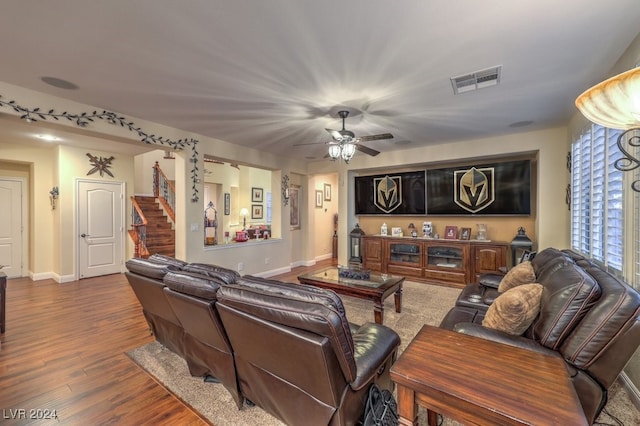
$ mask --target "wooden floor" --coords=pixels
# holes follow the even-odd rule
[[[135,364],[125,353],[132,349],[153,341],[137,300],[124,275],[118,274],[61,284],[51,280],[32,281],[24,278],[7,280],[7,329],[0,339],[0,424],[7,425],[37,424],[96,425],[140,425],[144,424],[199,425],[208,423]],[[296,275],[327,265],[331,261],[324,261],[311,268],[295,268],[292,272],[275,277],[287,281],[297,282]]]

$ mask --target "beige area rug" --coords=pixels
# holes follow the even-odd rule
[[[186,363],[183,359],[156,342],[154,342],[127,353],[133,360],[183,401],[216,426],[226,426],[282,425],[283,423],[259,408],[244,406],[242,410],[238,410],[230,395],[221,384],[204,383],[203,379],[190,376]],[[455,302],[460,290],[444,287],[406,281],[404,285],[402,312],[396,313],[392,296],[385,301],[384,324],[395,330],[401,337],[400,354],[411,340],[424,324],[437,326],[448,310]],[[640,415],[621,386],[615,384],[610,391],[609,402],[605,409],[627,426],[640,425]],[[373,321],[373,303],[350,297],[342,297],[349,322],[360,324]],[[618,425],[615,420],[603,412],[595,424]],[[454,426],[460,424],[445,418],[443,425]],[[426,415],[420,415],[420,425],[426,425]]]

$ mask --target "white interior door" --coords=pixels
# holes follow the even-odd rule
[[[27,220],[25,219],[26,211],[26,206],[23,206],[23,182],[20,180],[0,179],[0,223],[0,263],[2,270],[10,278],[19,277],[23,276],[25,243],[23,236],[26,231],[23,222]]]
[[[78,229],[79,278],[85,278],[122,272],[123,259],[124,215],[123,184],[98,181],[78,181]]]

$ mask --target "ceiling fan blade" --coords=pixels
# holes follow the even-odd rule
[[[380,152],[371,148],[365,146],[360,144],[356,144],[355,147],[358,150],[366,154],[373,156],[377,156]]]
[[[322,144],[326,144],[329,142],[310,142],[306,143],[296,143],[291,146],[304,146],[311,145]]]
[[[358,137],[362,141],[372,141],[379,140],[392,139],[395,137],[391,134],[389,133],[386,133],[382,134]]]
[[[337,141],[341,141],[343,138],[342,134],[339,131],[331,129],[325,128],[326,131],[331,135],[333,139]]]

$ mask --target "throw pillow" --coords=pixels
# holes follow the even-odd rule
[[[498,287],[498,291],[502,293],[510,289],[523,284],[530,284],[536,282],[536,278],[531,261],[526,261],[520,263],[512,268],[507,273],[502,279]]]
[[[494,302],[488,309],[482,323],[484,327],[495,329],[514,335],[522,335],[531,325],[539,313],[540,309],[540,302],[543,289],[543,285],[536,283],[531,284],[524,284],[508,290],[496,298]]]

